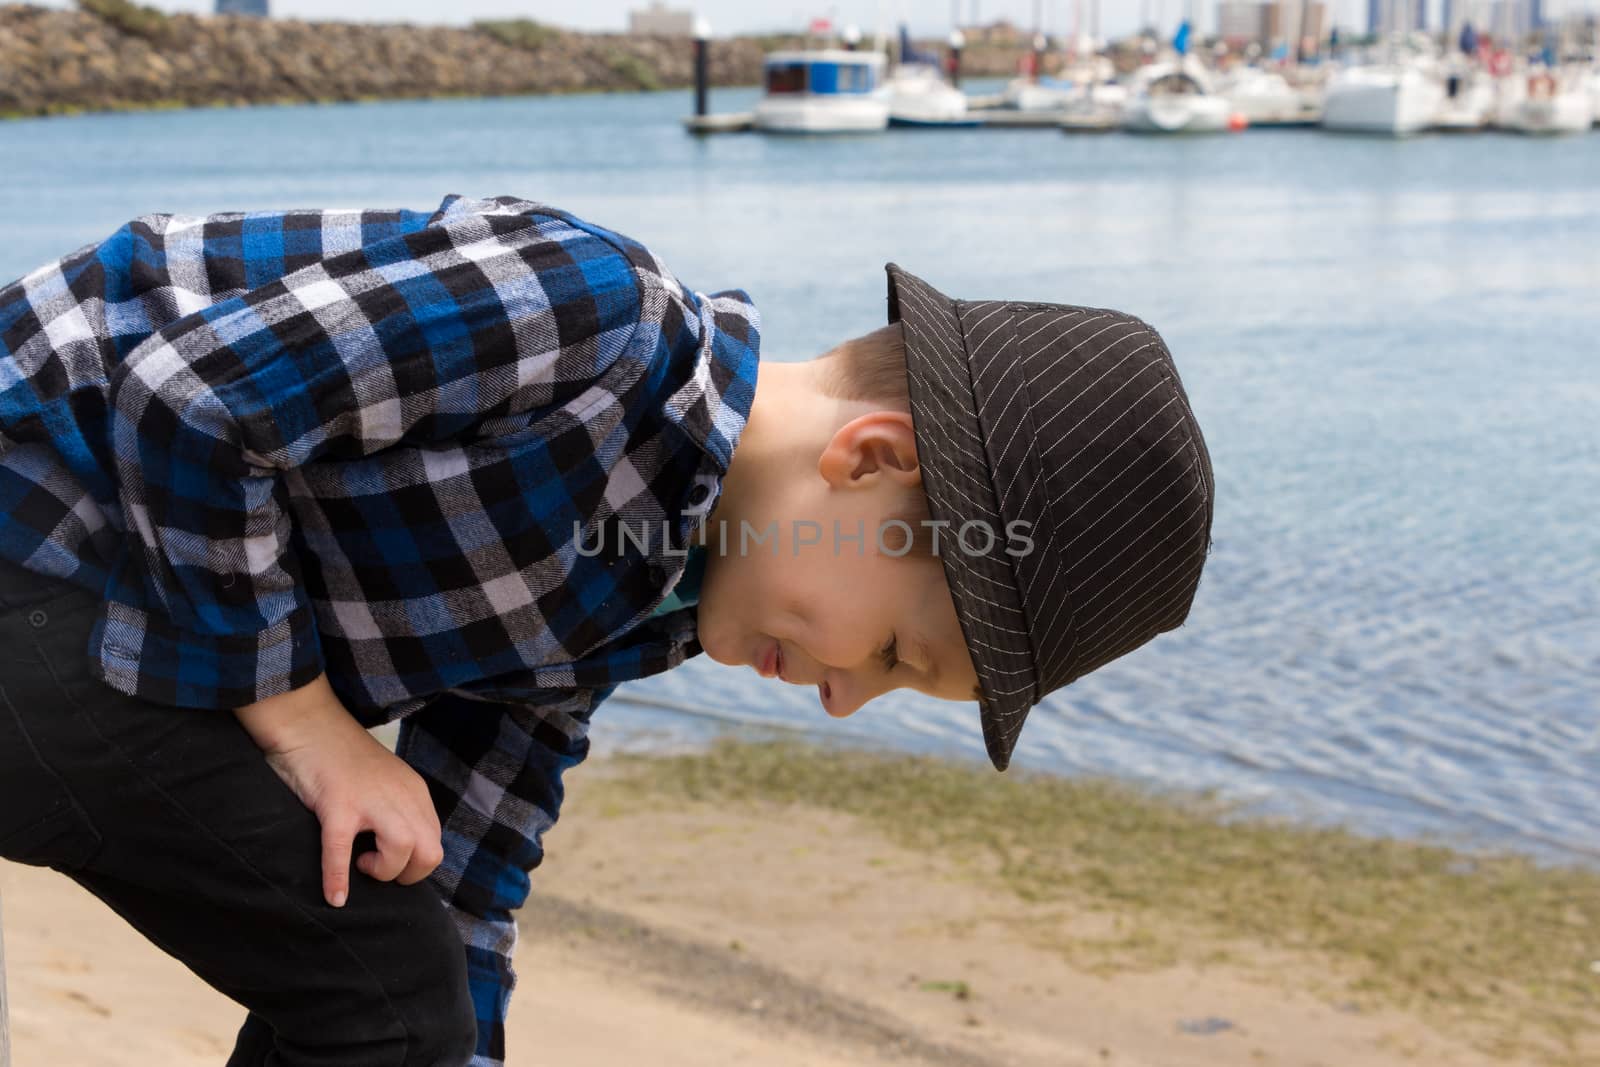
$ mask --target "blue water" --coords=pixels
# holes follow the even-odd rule
[[[1190,140],[1066,136],[1040,131],[899,132],[861,139],[687,138],[677,126],[683,94],[156,113],[0,124],[0,274],[8,278],[107,233],[136,213],[297,206],[434,206],[445,193],[524,195],[559,205],[646,241],[694,288],[746,287],[764,311],[767,359],[803,359],[884,320],[883,263],[893,259],[957,296],[1044,299],[1123,307],[1155,323],[1172,347],[1211,447],[1218,487],[1214,550],[1189,625],[1059,693],[1034,712],[1013,762],[1022,768],[1116,775],[1163,787],[1215,789],[1255,810],[1344,823],[1366,830],[1508,845],[1559,858],[1600,857],[1600,137],[1532,141],[1492,135],[1393,142],[1284,131]],[[757,727],[982,759],[974,707],[896,695],[839,724],[823,715],[813,694],[700,660],[670,675],[628,687],[597,717],[597,748],[697,744],[718,730]],[[721,109],[748,106],[749,92],[716,96]]]

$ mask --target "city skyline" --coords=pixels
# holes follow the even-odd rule
[[[463,24],[482,18],[530,18],[571,29],[623,32],[629,11],[647,7],[649,0],[592,0],[581,7],[552,0],[454,0],[447,4],[432,0],[272,0],[273,16],[304,19]],[[836,27],[854,24],[870,35],[878,26],[878,11],[883,11],[885,31],[890,31],[903,13],[919,36],[939,36],[949,31],[952,0],[883,0],[820,0],[811,4],[785,0],[701,0],[697,3],[668,2],[669,7],[691,8],[707,18],[718,35],[804,29],[812,18],[833,15]],[[1101,0],[1102,34],[1115,38],[1136,31],[1143,13],[1148,12],[1162,31],[1170,34],[1190,5],[1186,0]],[[976,8],[981,23],[1004,18],[1025,29],[1033,27],[1036,0],[978,0]],[[1331,23],[1345,32],[1364,33],[1367,23],[1367,0],[1327,0]],[[1073,0],[1044,0],[1036,6],[1043,11],[1046,33],[1059,35],[1072,32]],[[216,0],[146,0],[149,6],[175,13],[211,14]],[[1196,0],[1197,32],[1216,32],[1217,0]],[[1593,0],[1554,0],[1543,5],[1546,19],[1560,18],[1564,11],[1593,8]],[[1428,26],[1438,27],[1445,0],[1422,0],[1428,7]],[[1478,7],[1486,17],[1490,6],[1487,0],[1452,0],[1456,9]],[[972,22],[973,0],[958,0],[962,24]],[[72,0],[32,0],[47,7],[73,7]],[[1083,0],[1084,20],[1094,5],[1092,0]]]

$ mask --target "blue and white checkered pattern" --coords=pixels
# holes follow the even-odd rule
[[[757,314],[742,291],[705,296],[683,288],[643,245],[557,210],[514,198],[446,199],[438,211],[304,211],[145,218],[0,290],[0,555],[103,595],[88,651],[93,671],[114,689],[161,704],[227,710],[302,686],[323,672],[348,708],[368,724],[404,718],[399,752],[428,779],[445,829],[446,861],[433,878],[463,930],[480,1017],[480,1065],[500,1061],[517,908],[560,806],[562,771],[584,759],[589,715],[616,683],[666,669],[697,651],[691,613],[651,614],[684,567],[679,550],[714,504],[753,397],[759,345]],[[582,555],[602,523],[671,531],[674,542]]]

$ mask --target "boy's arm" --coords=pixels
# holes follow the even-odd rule
[[[588,725],[593,711],[613,690],[607,688],[541,691],[527,705],[477,701],[448,691],[402,723],[397,753],[426,780],[443,827],[444,859],[430,879],[452,911],[466,947],[469,980],[478,1020],[478,1051],[470,1067],[496,1067],[504,1061],[505,1018],[515,980],[512,958],[517,939],[515,911],[528,899],[531,871],[543,861],[542,835],[556,822],[564,794],[562,774],[588,756]]]
[[[373,831],[378,850],[365,853],[355,862],[358,869],[374,879],[412,885],[431,874],[442,858],[439,821],[427,788],[420,776],[381,744],[344,707],[322,674],[313,683],[235,710],[235,715],[266,756],[266,762],[318,819],[321,826],[323,889],[328,904],[342,908],[348,896],[350,859],[357,833]]]
[[[181,319],[147,338],[110,375],[111,442],[130,553],[111,583],[94,664],[108,685],[132,695],[182,707],[235,708],[306,685],[324,670],[313,618],[290,541],[291,521],[282,473],[319,458],[361,457],[399,443],[460,439],[489,417],[556,406],[578,396],[626,350],[640,316],[639,284],[626,257],[611,244],[550,216],[497,211],[447,213],[423,230],[382,240],[318,263]]]

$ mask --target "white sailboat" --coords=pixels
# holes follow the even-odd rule
[[[1229,101],[1214,90],[1208,73],[1193,57],[1185,57],[1176,62],[1151,64],[1140,70],[1134,91],[1124,109],[1122,124],[1130,132],[1161,133],[1213,133],[1227,131],[1231,112]]]
[[[967,95],[951,84],[940,65],[938,57],[916,52],[903,22],[900,31],[900,58],[887,84],[889,99],[889,122],[891,126],[943,127],[979,124],[978,120],[968,114]]]
[[[1383,20],[1389,31],[1382,63],[1348,67],[1335,74],[1328,83],[1322,125],[1329,130],[1405,137],[1431,128],[1444,100],[1444,85],[1411,56],[1399,54],[1396,47],[1395,2],[1384,3]],[[1399,0],[1401,28],[1413,25],[1411,0]]]
[[[1228,100],[1215,90],[1210,73],[1188,50],[1191,22],[1186,17],[1173,40],[1174,60],[1147,65],[1137,72],[1133,90],[1123,112],[1122,127],[1131,132],[1154,133],[1213,133],[1228,130],[1231,111]]]
[[[1306,109],[1302,93],[1294,88],[1281,74],[1252,66],[1239,66],[1218,82],[1218,91],[1226,98],[1231,112],[1241,115],[1250,125],[1298,122],[1306,116]]]
[[[1575,73],[1553,72],[1541,67],[1535,69],[1524,78],[1510,76],[1503,81],[1498,125],[1505,129],[1530,135],[1555,135],[1587,132],[1595,119],[1587,84]]]
[[[1479,59],[1480,39],[1471,19],[1473,6],[1470,2],[1456,9],[1460,18],[1459,25],[1453,20],[1443,28],[1447,46],[1441,70],[1442,101],[1432,124],[1433,129],[1443,132],[1475,132],[1486,128],[1495,118],[1497,95],[1495,81]],[[1447,47],[1452,39],[1456,42],[1454,48]]]
[[[1468,63],[1453,63],[1447,70],[1442,83],[1442,96],[1439,110],[1431,124],[1434,129],[1447,132],[1470,132],[1484,129],[1494,118],[1496,107],[1496,96],[1494,83],[1484,71]]]
[[[1442,85],[1422,70],[1404,63],[1392,63],[1383,66],[1346,68],[1330,80],[1326,94],[1322,126],[1330,130],[1405,136],[1429,129],[1445,97]]]

